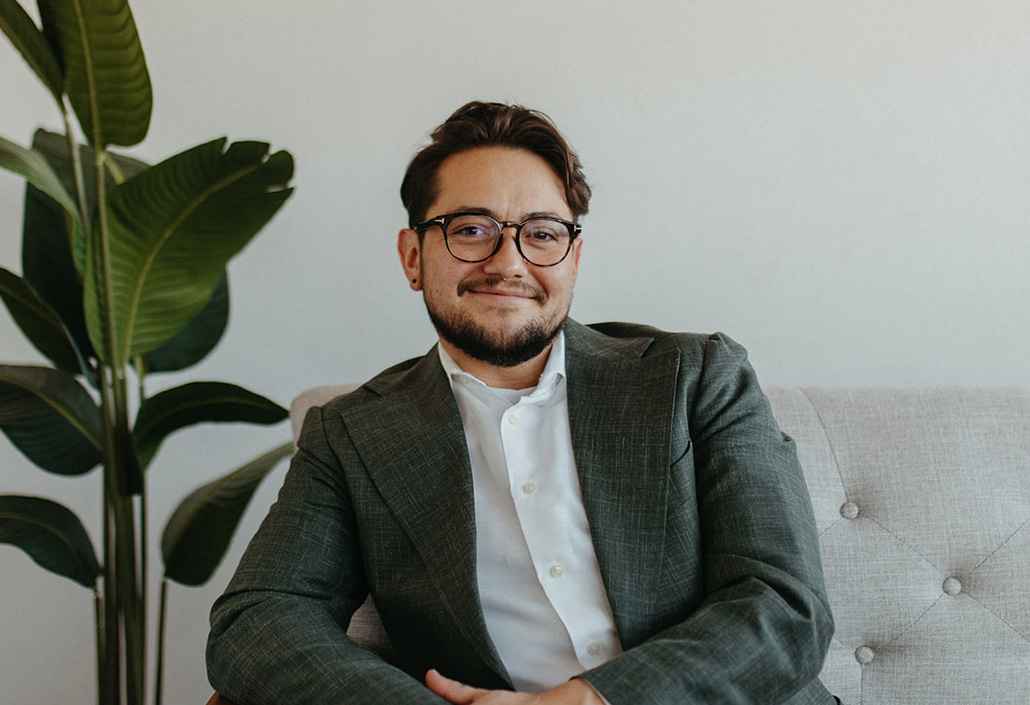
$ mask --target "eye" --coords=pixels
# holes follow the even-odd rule
[[[565,229],[563,225],[550,221],[534,221],[526,224],[525,229],[525,239],[530,243],[539,245],[550,244],[560,241],[565,233]]]
[[[482,216],[474,215],[461,215],[454,218],[450,223],[448,227],[448,233],[452,236],[460,237],[468,239],[487,239],[493,236],[494,232],[496,226],[490,221]]]

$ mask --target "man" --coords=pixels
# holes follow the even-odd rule
[[[578,158],[545,115],[517,106],[472,101],[452,114],[410,164],[400,191],[411,226],[398,232],[397,250],[410,287],[421,295],[440,340],[426,354],[390,367],[358,389],[307,412],[292,462],[277,500],[249,545],[226,591],[213,605],[207,654],[208,676],[219,693],[241,705],[443,703],[486,705],[701,705],[831,705],[836,700],[817,679],[835,627],[826,596],[813,513],[793,440],[779,429],[742,346],[725,334],[669,333],[638,324],[583,325],[568,317],[583,246],[579,221],[591,195]],[[393,664],[355,645],[344,635],[352,614],[370,592],[397,654]],[[639,233],[613,233],[630,250],[638,244]]]

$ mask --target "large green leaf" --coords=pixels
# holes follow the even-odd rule
[[[163,531],[161,545],[166,577],[181,584],[195,586],[204,584],[211,576],[224,556],[241,517],[257,487],[278,462],[292,455],[295,448],[292,440],[270,451],[223,477],[199,488],[186,497],[174,511]]]
[[[0,167],[13,171],[25,177],[27,181],[44,192],[60,204],[70,214],[77,219],[77,209],[73,199],[43,155],[33,150],[25,148],[0,136]]]
[[[58,315],[67,328],[84,358],[88,359],[97,357],[87,331],[84,312],[81,273],[85,260],[85,237],[57,203],[31,184],[26,184],[22,237],[22,277]],[[63,134],[37,129],[33,136],[32,149],[43,155],[69,192],[75,192],[75,180],[68,142]],[[132,176],[149,167],[147,163],[126,155],[108,152],[108,164],[116,166],[121,174]],[[84,168],[82,172],[87,212],[93,215],[96,205],[96,182],[94,169]],[[89,146],[79,145],[80,162],[87,167],[94,161],[94,151]],[[107,173],[108,188],[113,188],[118,182],[111,173]],[[95,389],[100,389],[93,378],[88,380]],[[76,371],[62,366],[68,372]]]
[[[227,271],[223,271],[214,291],[205,307],[178,333],[158,348],[144,355],[144,365],[147,373],[178,371],[190,367],[205,358],[218,344],[227,328],[229,315],[229,288]]]
[[[126,0],[38,0],[44,33],[57,50],[65,75],[65,89],[85,135],[94,147],[105,147],[110,144],[129,146],[141,142],[148,131],[152,109],[152,92],[148,70],[132,13]]]
[[[84,358],[97,357],[85,325],[82,284],[77,275],[66,240],[67,228],[62,209],[51,199],[31,185],[27,185],[24,206],[22,265],[24,278],[57,313],[67,327]],[[144,367],[147,374],[185,370],[205,358],[219,343],[228,325],[230,296],[227,272],[223,271],[220,280],[206,306],[176,335],[157,349],[144,355]],[[74,374],[78,370],[61,367]],[[100,388],[90,380],[95,390]]]
[[[182,428],[204,422],[240,422],[267,425],[278,423],[288,417],[289,413],[287,409],[264,397],[236,385],[220,382],[194,382],[165,390],[144,400],[137,415],[133,430],[137,452],[142,466],[147,467],[164,439],[172,433]]]
[[[76,183],[71,152],[65,135],[38,128],[33,135],[32,148],[44,156],[69,193],[76,193]],[[138,174],[148,168],[149,164],[134,157],[107,151],[105,180],[108,190],[112,189],[119,183]],[[87,214],[87,223],[92,223],[95,217],[97,200],[96,171],[92,166],[95,161],[95,152],[89,145],[78,145]],[[86,247],[84,230],[80,228],[71,229],[69,224],[68,236],[76,269],[81,274],[85,268],[85,257]],[[78,305],[81,309],[81,297]]]
[[[115,187],[108,204],[110,285],[112,296],[110,312],[100,307],[99,234],[94,227],[88,246],[84,301],[87,326],[94,348],[105,355],[104,322],[101,315],[111,314],[115,348],[104,359],[114,367],[159,347],[185,327],[208,303],[230,258],[236,255],[272,217],[294,190],[285,186],[293,174],[293,159],[286,150],[268,156],[268,143],[250,141],[233,142],[225,151],[225,137],[192,148],[160,163]]]
[[[74,377],[60,370],[39,366],[0,365],[0,427],[13,444],[39,468],[58,474],[69,476],[86,474],[102,460],[102,420],[100,408]]]
[[[0,28],[8,37],[18,51],[50,92],[63,111],[62,95],[63,91],[63,76],[59,63],[45,37],[32,19],[21,6],[17,0],[0,0]]]
[[[147,373],[178,371],[192,366],[208,355],[220,341],[228,324],[229,310],[229,289],[227,272],[223,271],[222,277],[204,309],[182,330],[159,348],[144,355],[144,365]],[[33,138],[33,148],[43,154],[68,188],[74,188],[74,175],[67,141],[62,134],[37,129]],[[109,151],[106,163],[108,167],[107,184],[109,189],[149,168],[149,164],[133,157]],[[83,175],[87,207],[92,219],[96,206],[96,182],[94,169],[85,169]],[[88,341],[83,313],[81,287],[74,302],[83,337]],[[81,272],[85,262],[85,242],[80,239],[75,244],[75,263]],[[93,164],[94,150],[86,145],[79,145],[81,163]],[[23,245],[23,258],[30,249],[27,240]],[[27,202],[26,207],[26,224],[31,213]],[[44,269],[39,273],[45,277],[49,269]],[[88,351],[93,352],[92,342],[88,343]]]
[[[63,210],[53,200],[28,183],[23,204],[22,276],[44,302],[52,308],[64,323],[85,359],[97,358],[87,331],[83,306],[83,286],[73,263],[68,241],[69,226]],[[75,371],[61,365],[68,372]]]
[[[37,293],[21,278],[0,266],[0,295],[18,326],[32,344],[62,370],[76,374],[83,374],[97,383],[96,373],[83,358],[69,332],[55,311],[39,297]]]
[[[69,509],[48,499],[38,497],[14,495],[0,495],[0,542],[15,545],[27,553],[36,563],[52,572],[70,579],[90,589],[94,589],[101,569],[89,536],[78,517]]]

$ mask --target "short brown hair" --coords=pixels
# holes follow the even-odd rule
[[[409,227],[413,228],[427,217],[426,211],[439,194],[437,175],[439,166],[448,156],[479,146],[499,145],[527,149],[546,160],[564,185],[565,199],[572,213],[574,222],[587,213],[591,190],[584,176],[579,158],[546,114],[517,105],[510,105],[494,102],[471,101],[460,107],[431,133],[432,142],[418,151],[408,166],[400,188],[401,200],[408,213]]]

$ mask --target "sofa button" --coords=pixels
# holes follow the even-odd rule
[[[944,580],[943,587],[944,592],[952,596],[958,595],[962,591],[962,586],[960,580],[954,577],[949,577]]]
[[[860,646],[855,652],[856,660],[861,664],[865,665],[871,662],[874,657],[874,652],[869,646]]]
[[[859,513],[859,508],[856,503],[849,501],[841,505],[840,512],[842,516],[848,519],[855,519]]]

